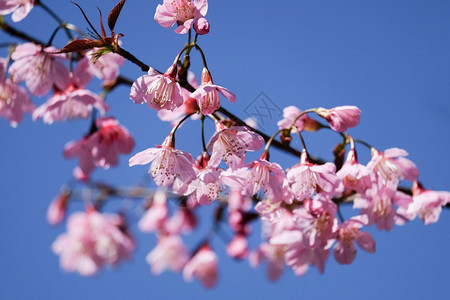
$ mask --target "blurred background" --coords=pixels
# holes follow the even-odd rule
[[[223,106],[243,119],[255,114],[254,107],[262,98],[278,108],[294,105],[303,110],[320,106],[328,108],[341,105],[357,105],[362,111],[360,125],[348,132],[382,150],[393,147],[405,148],[419,169],[419,179],[427,189],[450,190],[450,98],[450,2],[417,0],[379,1],[242,1],[210,1],[207,17],[211,25],[211,33],[199,38],[215,83],[228,88],[238,96],[235,105],[222,98]],[[438,223],[426,227],[419,219],[386,233],[368,227],[377,243],[375,255],[360,251],[351,266],[338,265],[330,255],[323,276],[313,266],[304,277],[296,277],[288,267],[279,281],[273,284],[266,279],[265,265],[253,270],[246,261],[234,261],[226,256],[222,239],[215,238],[211,247],[219,254],[219,282],[213,290],[205,290],[199,282],[185,283],[181,275],[168,272],[156,277],[151,275],[144,256],[155,246],[155,235],[140,233],[133,222],[131,229],[138,243],[132,262],[122,262],[119,267],[105,270],[90,278],[65,273],[59,266],[59,257],[51,252],[51,244],[65,229],[65,224],[52,228],[46,221],[47,206],[63,184],[73,182],[72,171],[78,160],[65,160],[61,153],[67,142],[81,138],[88,130],[90,120],[78,120],[46,125],[40,120],[35,122],[27,115],[15,130],[5,119],[0,119],[0,200],[2,204],[0,211],[0,299],[149,299],[233,298],[284,299],[313,298],[362,299],[398,298],[407,299],[447,299],[450,268],[450,211],[444,210]],[[156,7],[162,1],[127,1],[116,25],[116,32],[124,33],[123,46],[141,60],[159,70],[166,70],[187,40],[187,36],[174,34],[173,29],[165,29],[152,20]],[[127,167],[131,155],[162,142],[170,130],[170,125],[161,122],[148,106],[134,104],[129,98],[130,87],[121,86],[106,98],[113,114],[133,135],[137,144],[131,154],[122,156],[120,166],[107,170],[95,170],[92,179],[122,186],[138,184],[146,174],[149,166]],[[14,24],[8,15],[5,22],[46,42],[57,25],[40,7],[35,7],[24,21]],[[339,136],[331,132],[304,134],[310,153],[331,160],[331,149],[340,141]],[[201,151],[200,123],[192,121],[182,127],[177,136],[177,148],[197,154]],[[68,1],[46,1],[46,3],[64,20],[85,31],[87,24],[78,9]],[[99,1],[77,0],[93,23],[99,29],[97,5],[105,17],[117,1]],[[272,135],[281,116],[276,111],[259,122],[266,132]],[[273,150],[271,160],[288,167],[298,162],[298,158]],[[143,74],[137,66],[126,61],[121,74],[134,80]],[[213,206],[200,209],[200,225],[207,231]],[[200,78],[202,66],[200,55],[192,51],[192,71]],[[259,246],[261,231],[257,222],[250,238],[252,250]],[[364,147],[358,147],[361,163],[369,161],[370,154]],[[61,30],[53,43],[58,47],[64,46],[67,41]],[[0,43],[18,41],[0,31]],[[183,240],[192,247],[199,241],[200,236],[188,237]],[[96,92],[101,92],[98,80],[89,86]],[[348,218],[357,212],[347,208],[342,212]],[[83,210],[81,203],[74,203],[70,211]],[[37,99],[33,102],[39,106],[47,98]],[[208,132],[213,133],[213,123],[208,122]],[[113,210],[122,204],[116,203],[106,208]],[[2,47],[0,56],[5,57],[8,51]],[[301,148],[299,142],[294,138],[293,147]]]

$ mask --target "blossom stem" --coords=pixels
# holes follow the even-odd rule
[[[200,118],[201,120],[201,132],[202,142],[203,152],[209,153],[207,151],[206,145],[205,138],[204,126],[205,116],[202,114]]]
[[[307,150],[305,142],[301,133],[297,128],[296,126],[295,128],[299,136],[303,149],[303,150],[307,152]]]
[[[268,151],[271,145],[275,138],[282,130],[281,129],[277,131],[270,137],[270,138],[267,142],[264,150],[267,151]]]
[[[194,44],[195,48],[199,51],[202,57],[203,63],[204,68],[208,69],[206,59],[204,53],[200,47],[196,44]]]
[[[371,145],[364,141],[358,139],[354,139],[354,142],[361,144],[365,146],[370,149],[374,149],[375,148],[371,146]]]

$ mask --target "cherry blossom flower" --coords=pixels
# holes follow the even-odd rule
[[[322,165],[317,165],[310,163],[307,157],[307,152],[303,149],[300,160],[300,164],[293,167],[287,172],[287,177],[292,185],[291,188],[297,200],[301,201],[302,199],[311,197],[314,192],[329,195],[334,195],[340,192],[340,181],[335,172],[335,165],[328,162]]]
[[[79,165],[74,172],[75,177],[79,180],[87,180],[91,172],[97,167],[101,167],[105,169],[118,164],[118,158],[119,154],[126,154],[130,153],[134,146],[134,140],[127,130],[127,129],[120,125],[119,122],[112,117],[105,117],[96,120],[96,130],[92,133],[84,137],[80,140],[70,142],[65,146],[64,155],[67,158],[79,156]]]
[[[88,59],[90,63],[89,71],[92,72],[93,75],[102,80],[104,85],[109,85],[114,83],[117,79],[120,74],[119,67],[123,65],[125,60],[123,56],[111,52],[102,55],[98,58],[95,57],[95,54],[98,49],[94,49],[86,53],[86,59]]]
[[[157,185],[163,187],[171,187],[174,183],[177,185],[190,182],[195,178],[195,173],[192,165],[195,163],[191,155],[182,151],[174,149],[173,137],[171,133],[165,140],[161,146],[157,146],[157,148],[149,148],[134,155],[129,161],[129,166],[140,165],[144,165],[152,162],[150,169],[150,172]]]
[[[262,243],[256,252],[251,252],[249,256],[249,261],[251,266],[255,267],[262,263],[265,259],[268,261],[266,274],[269,280],[274,282],[279,279],[283,272],[285,263],[284,261],[285,249],[284,245],[272,245],[268,243]]]
[[[208,245],[204,245],[188,262],[184,267],[183,272],[183,278],[187,281],[192,281],[196,276],[200,281],[206,288],[210,288],[214,287],[217,281],[218,273],[217,267],[217,263],[218,259],[216,254],[212,251]]]
[[[356,157],[356,153],[354,149],[350,149],[348,153],[346,161],[340,170],[336,174],[342,181],[345,188],[352,191],[356,191],[358,193],[363,193],[372,186],[372,181],[371,172],[365,165],[359,164]]]
[[[400,216],[396,213],[396,209],[395,205],[404,209],[412,202],[412,197],[399,191],[395,191],[381,184],[374,184],[365,194],[365,195],[355,198],[353,208],[357,209],[361,209],[360,214],[363,215],[367,215],[369,221],[368,225],[376,224],[377,228],[380,230],[390,231],[393,227]]]
[[[410,220],[414,219],[417,216],[427,225],[437,222],[442,210],[442,206],[444,206],[450,202],[450,192],[445,191],[441,191],[425,190],[419,182],[415,180],[413,187],[413,194],[412,201],[407,208],[401,210],[401,214],[406,216]]]
[[[245,259],[248,255],[248,244],[245,235],[239,234],[237,234],[227,246],[226,250],[228,255],[234,258],[239,259]]]
[[[303,235],[303,243],[305,247],[312,248],[329,248],[333,240],[336,236],[336,232],[338,227],[338,222],[335,216],[337,209],[336,204],[330,200],[319,196],[318,195],[313,199],[306,199],[304,202],[303,207],[293,210],[294,218],[294,222],[301,228]]]
[[[156,9],[154,17],[155,21],[165,28],[171,28],[175,23],[179,26],[174,31],[179,34],[184,34],[188,32],[192,25],[194,21],[194,19],[198,19],[205,16],[207,12],[208,8],[208,4],[207,0],[164,0],[163,4],[159,4]]]
[[[190,92],[184,88],[181,88],[183,99],[183,104],[172,111],[168,110],[158,110],[158,118],[163,121],[170,122],[173,127],[177,125],[181,120],[185,116],[192,113],[199,111],[199,106],[198,108],[197,101],[193,98],[191,98],[191,92]],[[189,71],[187,78],[188,82],[192,87],[197,88],[198,84],[196,79],[194,73]],[[200,115],[196,114],[191,117],[193,119],[198,119]]]
[[[20,82],[25,81],[27,87],[31,94],[39,96],[45,96],[54,84],[59,90],[65,90],[70,81],[69,72],[60,60],[66,57],[62,54],[52,54],[52,52],[56,52],[58,50],[53,47],[48,47],[44,49],[40,46],[30,43],[26,43],[17,46],[11,57],[15,61],[10,67],[9,72],[13,77],[14,82]]]
[[[325,262],[329,255],[329,250],[321,248],[306,248],[300,240],[287,246],[285,254],[285,261],[287,265],[291,267],[296,275],[300,276],[304,275],[311,265],[315,265],[320,273],[324,273],[325,266]]]
[[[272,203],[283,201],[291,205],[293,196],[286,177],[280,165],[267,161],[267,152],[264,152],[259,159],[253,161],[234,171],[230,169],[220,175],[227,178],[226,183],[229,185],[234,185],[235,188],[242,188],[242,193],[248,196],[252,196],[256,194],[261,190],[270,198]],[[234,180],[237,183],[233,183]]]
[[[192,232],[195,228],[197,224],[197,219],[191,208],[187,207],[180,207],[171,217],[165,224],[165,231],[170,234],[177,235],[183,233],[188,233]]]
[[[138,224],[139,229],[144,232],[151,232],[158,231],[164,228],[166,223],[168,219],[169,212],[168,210],[166,193],[163,191],[157,191],[154,195],[150,207],[146,211],[144,215],[140,220]]]
[[[259,201],[255,207],[255,209],[260,215],[262,220],[270,223],[274,223],[278,221],[281,217],[283,213],[284,210],[285,209],[281,208],[281,202],[275,202],[274,204],[270,198],[267,199],[262,201]]]
[[[358,125],[360,121],[360,116],[361,112],[359,108],[355,106],[340,106],[330,109],[321,108],[317,109],[317,114],[322,117],[326,119],[332,129],[338,132],[345,132],[349,128],[354,127]]]
[[[381,178],[383,184],[384,184],[395,190],[397,187],[399,179],[405,179],[411,181],[417,180],[418,174],[418,170],[413,162],[403,157],[409,155],[405,150],[397,148],[391,148],[384,151],[384,153],[372,148],[372,158],[367,167],[375,172],[379,178]]]
[[[236,101],[236,96],[231,92],[225,88],[214,84],[213,83],[209,70],[206,68],[204,68],[202,73],[201,84],[191,96],[192,98],[196,99],[201,112],[204,115],[210,114],[214,112],[220,108],[220,99],[219,92],[227,98],[232,103]]]
[[[108,265],[116,265],[123,259],[129,259],[135,247],[134,242],[130,234],[126,231],[123,217],[118,215],[106,214],[101,214],[90,207],[86,213],[82,212],[75,213],[70,216],[67,225],[67,232],[59,236],[52,245],[53,253],[60,255],[60,262],[63,269],[69,272],[77,272],[85,276],[89,276],[98,272],[101,267]]]
[[[207,19],[203,18],[199,18],[194,24],[194,30],[200,35],[208,34],[210,30],[210,25]]]
[[[18,22],[22,20],[26,17],[33,7],[35,3],[35,0],[0,0],[0,15],[6,15],[12,13],[12,19],[14,22]]]
[[[208,150],[212,153],[209,165],[217,167],[222,159],[233,171],[243,165],[245,161],[245,151],[254,151],[260,149],[264,144],[264,139],[259,135],[242,126],[233,126],[229,128],[218,122],[216,124],[216,132],[209,142],[209,146]]]
[[[334,248],[334,256],[337,262],[341,264],[351,264],[354,260],[356,256],[357,251],[354,242],[355,242],[364,250],[369,253],[375,253],[375,242],[371,235],[367,232],[360,231],[361,227],[368,224],[367,216],[364,215],[360,216],[353,217],[345,222],[339,226],[337,239],[337,243]]]
[[[18,123],[22,121],[24,113],[27,112],[32,113],[35,108],[34,104],[31,102],[25,90],[13,82],[8,78],[6,78],[6,72],[7,64],[5,59],[0,58],[0,116],[4,117],[9,120],[11,127],[17,127]]]
[[[146,259],[147,263],[151,266],[151,272],[153,275],[157,275],[161,274],[164,270],[168,269],[172,271],[177,272],[181,271],[186,264],[189,259],[189,255],[187,249],[183,243],[181,238],[176,235],[172,235],[168,236],[163,236],[159,239],[156,247],[147,255]]]
[[[154,68],[149,68],[148,75],[144,75],[138,78],[133,84],[131,90],[130,97],[134,102],[139,104],[145,102],[152,108],[158,111],[162,109],[165,109],[173,111],[183,104],[183,98],[181,88],[179,84],[176,80],[177,66],[175,62],[164,74],[160,74]]]
[[[288,106],[283,109],[283,119],[279,121],[278,122],[277,124],[279,129],[288,129],[292,126],[293,121],[303,112],[295,106]],[[300,131],[304,130],[305,124],[309,121],[307,120],[312,120],[305,114],[304,114],[296,120],[295,124],[294,124],[298,131]],[[292,128],[290,133],[294,133],[296,129]]]

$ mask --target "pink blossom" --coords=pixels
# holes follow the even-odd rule
[[[125,60],[123,56],[117,54],[112,52],[101,55],[99,58],[95,58],[95,54],[98,49],[94,49],[87,52],[85,57],[89,60],[90,64],[89,70],[93,75],[102,80],[104,85],[109,85],[114,83],[120,74],[119,67],[123,65]]]
[[[192,281],[196,276],[200,281],[206,288],[210,288],[214,287],[217,281],[218,273],[217,267],[217,263],[218,259],[216,254],[212,251],[208,245],[205,245],[192,257],[184,267],[183,272],[183,278],[187,281]]]
[[[179,26],[174,31],[179,34],[186,34],[193,24],[194,20],[205,16],[207,12],[208,8],[208,4],[207,0],[164,0],[163,4],[159,4],[156,9],[154,17],[155,21],[165,28],[171,28],[175,23]]]
[[[241,234],[237,234],[227,246],[226,250],[228,255],[234,258],[239,259],[244,259],[247,257],[248,253],[248,244],[247,240],[245,236]]]
[[[194,30],[200,35],[208,34],[210,30],[210,25],[207,19],[203,18],[199,18],[194,24]]]
[[[12,13],[12,19],[14,22],[18,22],[25,18],[34,6],[35,0],[0,0],[0,15],[6,15]]]
[[[190,92],[184,88],[181,88],[183,99],[183,104],[175,109],[174,111],[166,110],[158,110],[158,116],[160,120],[170,122],[173,127],[177,125],[183,117],[189,114],[194,113],[199,111],[199,108],[195,99],[191,97],[191,92]],[[189,71],[187,78],[188,82],[192,87],[197,88],[198,84],[196,79],[194,73]],[[193,119],[198,119],[199,115],[196,114],[191,117]]]
[[[279,129],[289,129],[293,123],[293,122],[302,112],[301,110],[294,106],[289,106],[283,109],[283,119],[279,121],[278,122],[277,124]],[[295,125],[298,131],[302,131],[304,129],[305,123],[309,118],[306,114],[305,114],[296,120]],[[295,132],[295,128],[291,128],[291,133]]]
[[[164,270],[168,269],[172,271],[177,272],[181,271],[189,259],[189,255],[187,250],[180,237],[176,235],[162,236],[158,241],[158,245],[147,255],[146,259],[147,263],[151,266],[151,273],[155,275],[161,274]]]
[[[324,273],[325,262],[329,255],[329,250],[321,248],[305,248],[303,242],[299,241],[289,245],[286,249],[285,256],[285,261],[287,265],[291,267],[296,275],[300,276],[304,275],[311,265],[315,265],[320,273]]]
[[[445,191],[441,191],[425,190],[418,181],[415,181],[413,187],[413,194],[412,201],[409,205],[404,211],[407,216],[409,216],[409,219],[413,219],[417,216],[427,225],[437,222],[442,210],[442,206],[444,206],[450,202],[450,192]]]
[[[96,130],[92,133],[75,142],[74,140],[65,145],[64,156],[68,158],[79,156],[79,165],[74,172],[75,177],[79,180],[87,180],[91,172],[97,167],[101,167],[105,169],[118,164],[118,158],[119,154],[129,154],[134,146],[134,141],[127,129],[120,125],[119,122],[112,117],[105,117],[96,120]]]
[[[355,106],[340,106],[330,109],[321,108],[317,109],[317,114],[322,117],[326,119],[332,129],[338,132],[345,132],[349,128],[354,127],[358,125],[360,121],[360,116],[361,112],[359,108]]]
[[[197,219],[191,208],[185,207],[180,207],[165,224],[165,231],[173,235],[184,233],[188,233],[192,232],[195,228],[197,224]]]
[[[5,59],[0,58],[0,116],[2,116],[9,120],[11,127],[17,127],[18,123],[22,121],[24,113],[27,112],[32,113],[35,108],[34,104],[31,102],[25,90],[16,84],[6,77],[7,64]]]
[[[305,247],[312,248],[328,248],[331,246],[330,242],[332,242],[336,235],[338,224],[337,218],[335,216],[337,209],[336,204],[327,198],[316,197],[313,199],[306,199],[303,204],[303,207],[294,210],[294,221],[302,231],[303,235],[303,243]]]
[[[164,228],[167,221],[169,212],[168,210],[166,193],[163,191],[157,191],[154,195],[150,207],[146,211],[144,215],[140,220],[138,224],[139,229],[144,232],[149,232],[158,231]]]
[[[279,279],[283,272],[284,266],[284,261],[285,247],[282,245],[272,245],[268,243],[264,243],[260,245],[257,251],[250,253],[249,258],[250,266],[254,267],[258,266],[263,260],[268,260],[267,271],[267,276],[270,281],[275,281]]]
[[[322,165],[317,165],[310,163],[307,157],[307,152],[303,149],[299,164],[291,168],[287,173],[287,177],[292,186],[291,185],[292,191],[297,199],[300,201],[305,198],[309,198],[314,193],[321,193],[327,195],[333,195],[340,192],[340,181],[335,172],[335,165],[328,162]]]
[[[196,99],[201,112],[204,115],[210,114],[214,112],[220,108],[220,99],[219,92],[232,102],[236,102],[236,96],[226,88],[213,84],[212,78],[208,69],[204,68],[202,73],[201,84],[191,95],[192,98]]]
[[[340,170],[336,174],[342,181],[345,188],[351,191],[355,191],[358,193],[363,193],[372,186],[371,172],[366,166],[359,164],[356,158],[356,153],[354,149],[350,149],[348,153],[346,161]]]
[[[48,208],[47,213],[47,218],[48,222],[52,225],[56,225],[62,222],[65,217],[68,203],[71,194],[70,191],[66,190],[62,191],[55,199],[54,198]]]
[[[148,106],[158,111],[162,109],[165,109],[173,111],[183,104],[183,98],[181,88],[176,79],[177,66],[175,62],[164,74],[160,74],[152,68],[149,69],[148,74],[140,77],[134,82],[131,89],[130,98],[136,103],[141,103],[146,102]]]
[[[54,84],[59,90],[65,90],[70,81],[69,73],[65,66],[59,60],[66,57],[61,54],[52,54],[52,52],[56,52],[58,50],[53,47],[48,47],[44,49],[40,46],[30,43],[25,43],[17,46],[11,57],[15,61],[11,66],[9,70],[10,74],[13,76],[14,82],[20,82],[25,81],[27,87],[31,94],[39,96],[45,96]]]
[[[64,121],[68,119],[70,120],[78,118],[85,119],[89,117],[93,108],[97,109],[103,115],[107,109],[109,111],[109,106],[99,96],[88,90],[78,88],[71,83],[64,91],[55,91],[52,97],[34,111],[33,118],[35,120],[42,118],[44,123],[51,124],[55,121]]]
[[[369,219],[368,225],[376,224],[377,228],[380,230],[390,231],[395,224],[397,218],[399,218],[394,205],[405,208],[412,202],[412,197],[401,192],[395,191],[385,186],[374,184],[372,188],[366,192],[366,194],[355,199],[353,207],[356,209],[361,209],[360,214],[363,215],[367,215]]]
[[[267,199],[259,202],[256,204],[255,209],[260,215],[262,220],[270,223],[274,223],[278,221],[281,217],[283,213],[284,209],[281,208],[281,202],[275,202],[274,204],[270,198]]]
[[[261,189],[269,199],[270,198],[272,203],[283,201],[291,205],[293,196],[291,190],[290,192],[288,181],[280,165],[276,163],[272,163],[266,160],[267,154],[265,151],[258,160],[253,161],[234,171],[232,169],[222,173],[224,180],[227,185],[242,189],[242,193],[248,196],[256,195]]]
[[[157,146],[157,148],[149,148],[134,155],[129,161],[129,166],[140,165],[144,165],[152,162],[150,169],[150,173],[158,186],[169,187],[175,184],[187,183],[191,181],[195,178],[195,173],[192,165],[195,163],[191,155],[182,151],[174,149],[173,136],[169,135],[165,140],[161,146]]]
[[[212,166],[217,167],[222,159],[233,171],[243,165],[245,161],[245,151],[254,151],[260,149],[264,144],[264,139],[259,135],[242,126],[233,126],[228,128],[221,123],[216,123],[216,132],[209,142],[209,150],[212,154],[209,164]]]
[[[382,153],[376,149],[372,149],[372,158],[367,167],[375,172],[382,181],[383,184],[386,185],[395,190],[397,187],[399,179],[404,179],[414,181],[418,176],[418,170],[413,162],[403,157],[409,155],[405,150],[397,148],[391,148],[386,150]]]
[[[85,213],[79,212],[70,216],[67,225],[67,232],[59,236],[52,245],[53,252],[60,255],[60,262],[63,269],[69,272],[77,272],[85,276],[89,276],[97,273],[100,268],[106,265],[117,265],[123,259],[129,259],[135,246],[131,235],[126,231],[123,217],[116,215],[101,214],[92,208]]]
[[[206,169],[196,171],[196,178],[189,183],[185,188],[175,188],[174,192],[178,194],[184,189],[186,193],[180,193],[186,195],[192,195],[193,199],[195,199],[198,204],[203,205],[207,205],[211,204],[214,200],[218,198],[221,191],[222,182],[220,179],[221,170],[216,169],[212,168],[204,168]]]
[[[341,264],[351,264],[354,260],[356,256],[357,251],[354,242],[356,241],[361,248],[367,252],[371,253],[375,253],[375,242],[371,235],[367,232],[360,231],[361,227],[368,223],[367,216],[359,216],[349,219],[339,226],[337,239],[337,243],[334,248],[334,256],[337,262]]]

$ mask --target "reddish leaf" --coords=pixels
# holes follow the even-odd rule
[[[102,41],[94,40],[82,39],[78,39],[80,40],[75,40],[71,42],[55,53],[65,53],[76,52],[94,48],[95,47],[100,47],[104,44],[103,43]]]
[[[110,12],[108,16],[108,25],[111,31],[114,31],[114,28],[117,20],[119,16],[123,6],[125,4],[126,0],[121,0]]]

